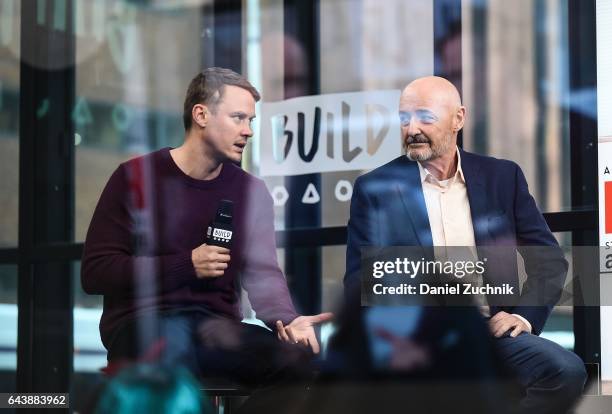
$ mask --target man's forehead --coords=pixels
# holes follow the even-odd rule
[[[453,103],[445,93],[437,93],[434,91],[429,91],[428,93],[424,93],[417,91],[405,90],[400,97],[399,105],[399,109],[404,111],[425,110],[430,110],[436,112],[450,110],[454,107],[454,101]]]
[[[436,77],[426,77],[415,80],[405,87],[400,96],[400,106],[419,106],[436,108],[445,107],[451,108],[461,105],[460,97],[456,89],[451,83],[444,79]]]
[[[243,100],[248,102],[252,101],[254,103],[255,101],[251,93],[247,90],[243,88],[237,86],[231,85],[225,85],[223,89],[222,98],[220,99],[225,100],[231,99],[234,100]]]
[[[218,105],[230,110],[235,110],[239,107],[246,111],[248,108],[248,112],[254,112],[255,104],[255,100],[248,90],[232,85],[226,85],[221,98],[218,103]]]
[[[412,110],[427,109],[434,110],[440,108],[440,104],[430,97],[425,96],[421,96],[413,94],[402,94],[400,98],[399,106],[400,110]]]

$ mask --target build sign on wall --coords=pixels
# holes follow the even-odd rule
[[[401,145],[399,123],[397,112],[400,90],[389,90],[309,96],[296,98],[278,102],[261,103],[260,174],[264,176],[287,176],[314,173],[373,169],[382,165],[401,154]]]

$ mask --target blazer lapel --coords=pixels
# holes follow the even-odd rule
[[[487,201],[484,181],[484,177],[479,164],[470,154],[460,149],[461,153],[461,167],[465,178],[467,191],[474,231],[475,242],[476,246],[489,244],[490,236],[488,229],[488,222],[491,211]]]
[[[411,162],[406,158],[406,167],[402,169],[402,173],[399,180],[395,184],[398,193],[408,217],[409,217],[420,245],[429,247],[433,245],[431,229],[429,221],[418,167],[416,162]]]

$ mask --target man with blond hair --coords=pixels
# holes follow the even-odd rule
[[[295,371],[304,368],[303,360],[320,349],[312,326],[330,318],[330,314],[300,317],[294,308],[285,278],[277,264],[272,201],[263,181],[247,173],[239,167],[245,147],[253,134],[251,123],[255,117],[255,104],[260,97],[256,89],[242,76],[228,69],[209,68],[196,75],[187,89],[183,113],[185,131],[184,142],[178,148],[164,148],[121,164],[109,179],[94,213],[85,243],[82,264],[82,285],[87,293],[105,295],[100,330],[110,364],[128,360],[154,359],[171,364],[183,364],[200,376],[225,378],[251,385],[267,384],[304,374]],[[220,204],[227,199],[233,203],[232,248],[215,246],[206,242],[207,227],[214,220]],[[273,332],[258,326],[241,323],[240,297],[241,287],[245,289],[257,315]]]

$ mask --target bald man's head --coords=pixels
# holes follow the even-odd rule
[[[449,153],[455,150],[458,131],[464,126],[465,109],[461,104],[461,99],[459,93],[453,84],[444,78],[433,76],[429,76],[414,80],[404,88],[400,97],[399,112],[402,129],[403,146],[409,158],[420,161],[427,161]]]
[[[418,100],[424,103],[438,104],[449,107],[449,109],[455,109],[461,107],[461,100],[459,92],[453,84],[444,78],[436,76],[427,76],[415,80],[407,85],[402,92],[400,100],[400,105],[402,100]]]

